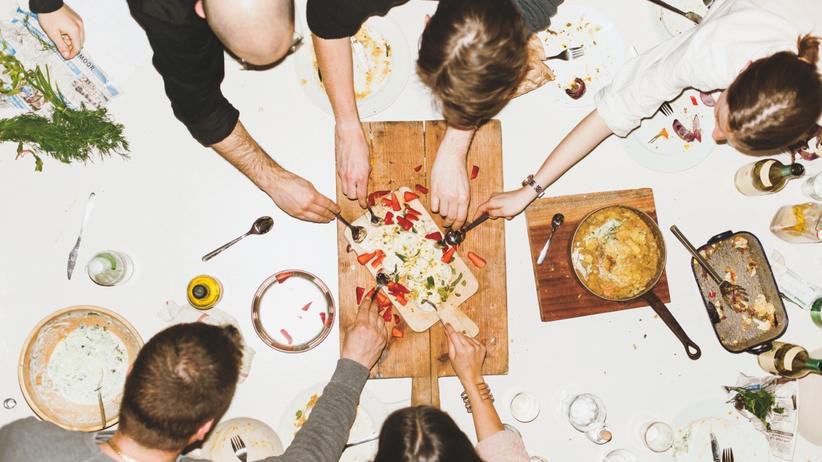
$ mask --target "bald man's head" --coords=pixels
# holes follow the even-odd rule
[[[207,21],[210,27],[226,48],[232,53],[249,64],[262,66],[276,62],[285,56],[292,43],[294,31],[294,0],[198,0],[195,8]]]

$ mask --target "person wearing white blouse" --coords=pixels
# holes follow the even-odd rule
[[[822,35],[822,11],[815,0],[718,0],[698,26],[666,41],[627,62],[616,74],[612,82],[596,95],[596,109],[587,115],[559,144],[549,155],[536,174],[528,176],[519,189],[492,195],[477,211],[477,216],[487,212],[491,217],[514,217],[535,199],[542,196],[549,186],[611,134],[623,137],[639,126],[641,120],[654,114],[663,102],[672,100],[688,87],[707,92],[722,90],[715,107],[716,127],[712,135],[715,141],[727,143],[743,153],[757,155],[776,152],[802,140],[814,129],[822,114],[822,79],[819,72],[819,37],[810,34]]]

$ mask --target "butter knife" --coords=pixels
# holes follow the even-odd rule
[[[717,439],[714,433],[712,431],[710,434],[710,439],[712,455],[714,462],[721,462],[719,447]]]
[[[75,265],[78,254],[84,228],[90,216],[91,211],[93,207],[96,194],[93,191],[89,196],[86,206],[84,216],[76,242],[69,255],[67,267],[67,276],[70,281]]]

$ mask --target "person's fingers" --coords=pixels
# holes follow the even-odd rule
[[[332,208],[340,209],[332,202],[323,196],[320,195],[317,202],[312,202],[308,206],[306,210],[317,214],[324,218],[326,222],[334,219],[335,214]]]
[[[365,301],[366,305],[367,304],[365,312],[366,314],[366,318],[371,325],[377,326],[378,324],[377,322],[380,317],[378,311],[378,304],[372,299]]]
[[[443,218],[443,225],[446,227],[452,227],[454,222],[455,214],[455,204],[450,200],[441,207],[440,213]]]
[[[454,229],[461,229],[465,224],[467,218],[468,210],[468,201],[463,203],[458,203],[457,205],[456,218],[454,224]]]
[[[435,213],[439,212],[440,202],[439,197],[436,195],[432,195],[430,199],[431,211],[431,212]]]
[[[64,59],[70,59],[71,48],[69,43],[64,39],[64,36],[60,35],[56,40],[51,37],[53,43],[57,48],[59,52]]]
[[[306,211],[300,212],[293,214],[294,217],[304,221],[312,222],[317,223],[326,223],[331,220],[322,215],[318,213],[311,210]]]
[[[346,197],[350,197],[349,194],[349,190],[348,188],[349,182],[346,178],[341,175],[339,176],[340,180],[340,185],[342,194]]]
[[[367,207],[367,193],[368,177],[356,183],[356,197],[358,200],[360,207],[364,209]]]
[[[84,26],[81,22],[78,26],[78,35],[79,43],[75,43],[75,49],[79,52],[83,48],[85,41],[85,31]]]

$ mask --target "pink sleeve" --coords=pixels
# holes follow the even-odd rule
[[[498,432],[479,442],[476,448],[479,455],[484,462],[527,462],[531,459],[526,451],[521,437],[512,432],[503,430]]]

